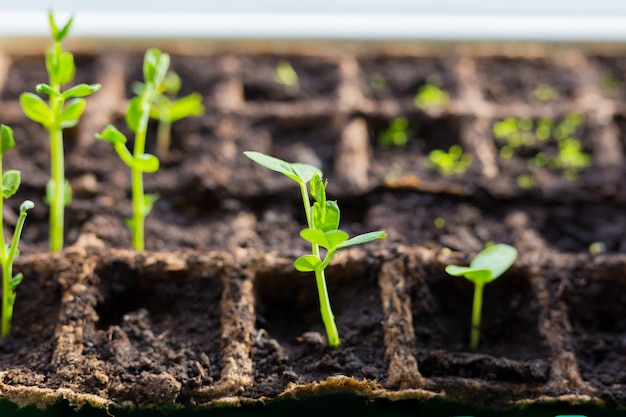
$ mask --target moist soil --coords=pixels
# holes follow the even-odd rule
[[[110,121],[131,137],[123,122],[124,106],[141,74],[141,55],[115,52],[102,57],[80,56],[76,63],[81,82],[102,82],[105,88],[88,100],[88,110],[78,127],[66,132],[66,174],[73,188],[73,201],[66,209],[66,249],[60,254],[47,254],[47,207],[41,198],[50,174],[47,132],[20,115],[17,96],[43,80],[42,60],[29,56],[13,56],[0,95],[8,124],[14,127],[17,145],[6,157],[5,168],[21,169],[24,183],[9,203],[6,223],[13,226],[20,202],[29,197],[37,206],[29,213],[16,268],[26,276],[18,291],[12,336],[0,341],[0,379],[10,400],[25,404],[42,401],[49,389],[76,404],[191,405],[335,393],[354,393],[379,398],[442,398],[474,406],[510,406],[517,403],[571,398],[573,402],[599,401],[608,406],[626,406],[624,360],[623,295],[625,196],[620,176],[623,169],[621,108],[592,81],[601,79],[603,65],[620,66],[623,60],[571,52],[566,57],[454,56],[220,54],[203,56],[172,55],[172,64],[183,80],[183,93],[202,92],[208,114],[175,123],[171,153],[161,157],[160,171],[145,175],[146,192],[160,195],[146,222],[146,252],[133,252],[125,220],[131,213],[128,169],[108,145],[92,136]],[[314,277],[294,271],[293,259],[311,250],[298,235],[305,221],[296,184],[251,162],[241,153],[249,149],[321,167],[329,180],[329,198],[337,199],[342,212],[341,228],[351,235],[385,229],[389,238],[339,253],[327,272],[329,293],[341,339],[340,348],[329,348],[320,316]],[[520,186],[517,177],[529,167],[527,155],[516,154],[507,162],[499,158],[500,145],[491,131],[492,124],[507,117],[564,117],[572,111],[585,113],[585,124],[577,134],[595,163],[574,178],[547,167],[533,167],[531,186]],[[481,345],[476,353],[468,349],[472,287],[465,279],[449,277],[443,270],[448,263],[465,264],[492,240],[517,246],[520,256],[509,272],[486,288]],[[427,164],[430,151],[459,145],[474,158],[467,172],[446,176]],[[411,102],[417,88],[433,82],[450,93],[451,103],[424,111]],[[409,119],[410,140],[402,147],[381,146],[377,137],[399,115]],[[289,61],[300,78],[298,90],[290,90],[273,79],[279,61]],[[527,98],[539,84],[555,85],[560,99],[538,104]],[[610,127],[599,108],[613,110]],[[538,151],[554,152],[554,144],[538,144]],[[601,250],[591,253],[588,247],[599,242]],[[149,136],[156,133],[156,123],[150,123]]]

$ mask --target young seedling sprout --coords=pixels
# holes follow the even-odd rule
[[[34,207],[33,201],[27,200],[21,204],[19,216],[10,245],[6,244],[3,231],[0,235],[0,260],[2,264],[2,312],[0,333],[2,337],[8,337],[11,331],[11,324],[16,296],[16,289],[23,279],[23,275],[19,273],[14,276],[12,271],[15,258],[19,255],[18,244],[28,210]],[[18,190],[20,183],[20,172],[16,170],[8,170],[3,173],[2,166],[2,158],[6,152],[13,148],[15,145],[14,137],[12,129],[5,125],[0,125],[0,188],[2,191],[0,197],[0,219],[4,219],[3,214],[4,199],[11,197]]]
[[[182,119],[192,116],[200,116],[204,114],[205,109],[202,103],[202,97],[199,93],[195,92],[178,99],[173,98],[179,91],[182,85],[180,77],[175,72],[169,71],[155,94],[153,106],[150,112],[150,117],[158,121],[157,134],[156,152],[159,157],[164,157],[169,151],[171,139],[171,127],[173,123]],[[145,85],[140,82],[133,83],[133,90],[138,96],[142,96]]]
[[[28,118],[41,124],[50,133],[51,171],[51,178],[46,187],[46,201],[50,206],[50,250],[54,252],[60,251],[63,247],[64,231],[64,207],[71,202],[71,189],[68,182],[65,178],[64,161],[63,129],[74,127],[78,122],[85,108],[86,102],[84,98],[96,92],[101,88],[100,84],[80,84],[61,92],[61,87],[73,79],[75,72],[75,67],[73,55],[63,50],[61,43],[67,36],[73,20],[72,17],[60,30],[56,24],[52,12],[49,12],[49,20],[54,44],[46,53],[45,61],[49,79],[49,84],[37,84],[36,89],[37,93],[48,95],[49,99],[48,105],[39,96],[32,93],[23,93],[20,97],[20,103],[24,112]]]
[[[339,230],[340,212],[337,202],[326,200],[326,191],[327,181],[322,181],[322,171],[313,166],[300,163],[291,163],[257,152],[243,152],[249,158],[261,165],[284,175],[298,183],[301,193],[308,227],[300,232],[300,236],[312,245],[312,252],[296,259],[294,265],[297,270],[303,272],[314,272],[319,296],[321,316],[327,333],[328,343],[331,347],[339,347],[339,337],[329,299],[324,272],[337,250],[386,237],[386,232],[378,231],[367,233],[350,238],[346,232]],[[315,202],[311,206],[309,192]],[[319,248],[323,248],[325,252],[324,256]]]
[[[144,250],[144,226],[145,218],[151,210],[158,196],[150,194],[144,194],[143,179],[143,173],[151,173],[159,170],[159,161],[157,157],[145,152],[146,136],[151,107],[167,74],[170,62],[170,56],[152,47],[146,52],[143,65],[144,85],[140,95],[130,100],[126,114],[126,123],[135,134],[133,154],[131,154],[126,145],[127,139],[125,135],[112,125],[108,125],[101,134],[96,134],[97,138],[112,143],[121,160],[131,168],[131,180],[133,213],[132,218],[126,221],[132,233],[132,245],[135,250]]]
[[[480,332],[483,298],[483,290],[485,285],[493,281],[503,274],[514,262],[517,256],[517,251],[514,247],[504,244],[490,244],[482,251],[477,254],[468,267],[464,266],[452,265],[446,266],[445,271],[449,274],[456,277],[463,276],[474,284],[474,290],[471,331],[470,340],[470,350],[476,351],[480,341]]]

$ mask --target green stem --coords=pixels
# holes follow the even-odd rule
[[[50,101],[50,106],[55,118],[55,123],[50,129],[51,151],[51,178],[53,183],[52,198],[49,202],[50,206],[49,244],[51,252],[58,252],[62,250],[64,242],[64,216],[65,194],[64,156],[63,135],[62,130],[58,124],[61,116],[64,100],[60,97],[51,96]],[[60,85],[52,85],[53,89],[59,90]]]
[[[132,241],[134,250],[143,251],[145,246],[144,240],[145,206],[143,180],[143,172],[137,167],[133,166],[131,169],[132,177],[132,198],[133,208],[132,231]],[[145,144],[149,119],[150,105],[152,98],[152,94],[148,93],[142,97],[141,105],[142,111],[135,136],[134,150],[133,155],[135,158],[144,153],[145,149]]]
[[[484,286],[481,284],[475,284],[473,301],[472,322],[471,326],[470,345],[470,349],[475,352],[478,348],[480,340],[480,328],[481,324],[482,304],[483,292]]]
[[[2,314],[1,333],[2,337],[6,337],[10,332],[10,323],[7,319],[8,313],[10,306],[9,292],[10,292],[11,268],[8,261],[7,247],[6,246],[3,230],[0,230],[0,260],[2,264]],[[2,195],[0,192],[0,221],[3,221],[3,208],[4,200]],[[0,191],[3,186],[3,179],[2,162],[0,158]]]
[[[161,157],[165,156],[169,151],[171,140],[171,122],[164,120],[160,120],[158,124],[157,131],[157,155]]]
[[[4,338],[9,336],[11,332],[11,325],[15,300],[15,284],[12,269],[14,260],[18,253],[18,245],[27,215],[26,208],[21,207],[17,224],[15,228],[10,249],[7,257],[6,250],[4,243],[4,236],[2,236],[2,245],[3,249],[2,254],[3,293],[2,302],[2,312],[1,335]]]

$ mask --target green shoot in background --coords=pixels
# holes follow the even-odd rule
[[[408,120],[404,117],[397,117],[392,120],[387,128],[379,133],[378,137],[378,141],[381,145],[389,147],[401,147],[407,144],[414,134],[413,129],[410,129]]]
[[[472,154],[464,153],[462,149],[459,145],[452,145],[448,152],[438,149],[431,151],[428,156],[428,160],[426,162],[426,167],[436,169],[442,174],[448,176],[465,173],[472,161]]]
[[[96,92],[102,87],[98,84],[79,84],[62,92],[61,87],[72,80],[75,74],[74,58],[72,54],[63,50],[61,43],[67,35],[72,23],[73,17],[61,28],[57,27],[52,12],[49,12],[49,19],[54,45],[47,50],[45,59],[46,67],[49,77],[49,84],[37,84],[36,89],[37,93],[46,95],[50,98],[47,104],[39,96],[32,93],[23,93],[20,97],[20,103],[24,112],[28,118],[42,125],[50,133],[51,171],[51,178],[46,188],[46,201],[50,206],[50,251],[57,252],[62,250],[64,237],[64,209],[71,201],[71,189],[65,177],[64,158],[63,129],[76,126],[85,108],[86,102],[84,98]]]
[[[126,123],[135,134],[133,154],[131,154],[126,145],[127,139],[125,135],[112,125],[108,125],[101,134],[96,134],[97,138],[110,142],[120,158],[131,170],[132,205],[133,209],[132,218],[126,221],[132,233],[132,245],[135,250],[143,250],[145,246],[144,237],[144,228],[145,218],[150,212],[158,196],[151,194],[144,194],[143,179],[143,173],[149,173],[156,172],[159,168],[159,159],[155,156],[145,152],[146,137],[151,107],[160,91],[161,85],[164,81],[170,64],[170,56],[155,48],[151,48],[145,53],[143,66],[144,86],[140,95],[130,100],[126,114]]]
[[[153,106],[150,112],[150,117],[158,121],[157,134],[156,152],[159,157],[164,157],[169,152],[171,140],[171,128],[172,124],[182,119],[193,116],[200,116],[204,114],[205,109],[202,103],[202,97],[199,93],[195,92],[183,97],[177,99],[173,98],[179,91],[182,85],[180,77],[175,72],[169,71],[162,83],[157,88],[157,93],[155,94]],[[138,96],[142,96],[145,85],[140,82],[133,83],[133,90]]]
[[[16,296],[16,288],[22,282],[23,276],[21,273],[13,275],[13,263],[15,259],[19,254],[18,244],[28,210],[34,207],[33,201],[27,200],[21,204],[19,216],[10,245],[7,245],[4,236],[4,232],[0,233],[0,260],[2,264],[2,299],[1,336],[6,337],[10,335],[11,329],[11,324]],[[3,173],[2,164],[2,158],[6,152],[13,148],[15,145],[14,137],[12,129],[5,125],[0,125],[0,188],[2,191],[0,198],[0,219],[4,219],[3,215],[4,199],[11,197],[18,189],[21,181],[20,172],[16,170],[8,170]]]
[[[308,227],[300,232],[300,236],[312,245],[312,252],[296,259],[294,265],[297,270],[303,272],[314,272],[319,296],[321,316],[326,330],[329,346],[338,347],[340,343],[339,336],[332,311],[328,294],[325,277],[325,271],[335,253],[340,249],[386,237],[386,232],[378,231],[367,233],[350,238],[346,232],[339,230],[340,212],[337,202],[326,200],[326,191],[327,181],[322,181],[322,171],[313,166],[300,163],[291,163],[257,152],[243,152],[249,158],[261,165],[284,175],[298,183],[301,193]],[[309,192],[314,201],[311,206]],[[323,257],[320,248],[325,250]]]
[[[463,276],[474,284],[474,291],[471,328],[470,347],[471,351],[476,351],[480,341],[481,321],[483,298],[483,291],[485,284],[493,281],[503,274],[515,261],[517,257],[517,251],[514,247],[504,244],[491,244],[477,254],[468,267],[455,265],[448,265],[444,270],[449,274],[456,277]]]
[[[424,110],[433,107],[438,106],[442,106],[448,103],[449,99],[449,94],[445,91],[440,88],[436,85],[431,83],[427,83],[419,88],[414,98],[414,103],[417,108]]]

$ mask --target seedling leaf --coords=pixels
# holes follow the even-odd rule
[[[0,156],[3,156],[4,154],[15,146],[14,134],[12,129],[8,126],[3,124],[0,127]]]
[[[27,117],[36,122],[41,124],[48,129],[53,122],[54,117],[48,105],[38,96],[32,93],[25,92],[20,95],[20,103],[23,110]]]
[[[134,163],[137,168],[144,172],[149,173],[156,172],[159,168],[159,159],[155,156],[151,154],[143,154],[137,155],[134,159]]]
[[[347,247],[365,243],[373,241],[373,240],[385,238],[388,234],[383,231],[375,231],[355,236],[347,240],[341,244],[337,246],[337,249],[345,248]]]
[[[8,198],[15,194],[19,187],[21,180],[20,171],[14,170],[7,170],[2,176],[2,194],[3,198]]]
[[[96,92],[101,89],[101,84],[94,84],[90,85],[84,84],[79,84],[65,91],[62,95],[64,99],[70,98],[74,98],[85,97],[90,95]]]
[[[142,114],[142,105],[143,105],[141,97],[135,97],[130,100],[127,110],[125,118],[128,126],[133,132],[137,132]]]
[[[84,110],[86,105],[86,101],[81,98],[76,98],[69,102],[69,103],[63,110],[61,114],[59,126],[62,129],[73,127],[77,124]]]
[[[68,34],[70,29],[73,22],[73,16],[71,16],[67,23],[59,30],[54,18],[52,11],[49,11],[48,15],[52,34],[53,38],[56,42],[61,42]]]
[[[151,211],[153,207],[155,202],[157,201],[159,197],[158,194],[145,194],[144,197],[143,201],[144,209],[144,215],[147,216]]]
[[[43,83],[36,85],[36,88],[35,88],[38,93],[46,94],[52,97],[62,97],[62,95],[58,90],[53,88],[49,85],[44,83]]]
[[[112,125],[108,125],[101,134],[95,134],[96,138],[110,142],[114,144],[120,143],[121,144],[125,144],[127,141],[127,139],[123,133],[119,131],[116,127]]]
[[[342,243],[348,240],[349,236],[346,232],[339,230],[331,230],[324,233],[326,239],[328,243],[327,249],[333,249],[337,247]]]
[[[469,267],[454,265],[449,265],[444,269],[448,274],[457,277],[462,276],[476,284],[480,285],[484,285],[494,280],[493,274],[491,270],[487,269],[477,269]]]
[[[74,56],[69,52],[63,52],[60,57],[59,64],[57,70],[57,80],[60,85],[66,84],[68,82],[74,77],[75,71]]]
[[[20,206],[20,211],[21,213],[34,208],[34,203],[30,200],[25,200]]]
[[[493,275],[492,280],[494,280],[503,274],[514,262],[517,256],[517,250],[512,246],[504,244],[495,244],[490,246],[489,246],[477,254],[469,266],[473,269],[489,269]]]
[[[300,232],[300,236],[307,241],[313,244],[316,244],[325,248],[328,248],[329,244],[327,240],[323,231],[319,229],[314,229],[308,228],[304,229]]]
[[[199,116],[204,115],[205,109],[202,103],[202,96],[198,93],[193,93],[171,103],[169,110],[169,121],[173,123],[189,116]]]
[[[322,262],[319,258],[311,254],[307,254],[299,257],[295,260],[294,265],[297,270],[301,272],[312,272],[321,266]]]
[[[312,211],[313,223],[315,228],[327,231],[338,229],[340,221],[340,211],[336,201],[326,201],[325,206],[322,206],[320,202],[314,203]]]
[[[311,180],[315,174],[321,177],[322,175],[322,171],[315,167],[307,164],[297,163],[290,163],[280,159],[257,152],[251,151],[247,151],[243,153],[249,158],[261,165],[267,168],[280,173],[295,181],[300,184],[305,183]]]

